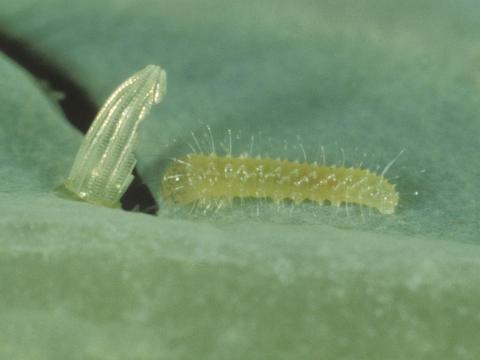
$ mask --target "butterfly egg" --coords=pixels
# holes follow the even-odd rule
[[[89,129],[81,145],[67,179],[57,193],[62,196],[78,199],[94,204],[111,207],[119,207],[119,201],[133,179],[132,171],[136,162],[134,152],[139,124],[145,117],[153,104],[160,102],[166,92],[166,72],[157,65],[149,65],[133,75],[121,84],[108,99],[99,112]]]
[[[307,201],[322,204],[327,201],[336,206],[343,204],[357,204],[377,209],[381,214],[393,214],[399,198],[394,185],[382,176],[365,169],[358,168],[334,167],[267,158],[254,158],[243,156],[238,157],[197,154],[190,154],[185,157],[174,161],[165,171],[161,184],[161,195],[166,201],[182,205],[193,204],[207,208],[216,203],[231,204],[235,198],[269,199],[276,203],[291,201],[297,204]]]

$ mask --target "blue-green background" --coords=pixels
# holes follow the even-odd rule
[[[302,159],[300,143],[305,147],[309,160],[318,160],[318,147],[324,145],[329,163],[340,163],[343,150],[347,166],[358,164],[381,169],[403,149],[406,150],[387,175],[397,185],[401,198],[397,213],[389,217],[338,213],[326,206],[313,215],[306,210],[295,214],[295,221],[271,221],[265,218],[190,219],[162,208],[158,217],[101,208],[57,198],[52,191],[66,176],[82,136],[67,122],[44,87],[4,56],[0,58],[0,283],[0,357],[11,359],[398,359],[410,358],[475,359],[480,355],[480,286],[479,211],[480,160],[476,153],[479,143],[480,76],[479,7],[476,1],[431,0],[415,1],[374,0],[306,1],[116,1],[2,0],[0,22],[3,29],[24,42],[72,76],[100,105],[119,82],[148,63],[161,64],[168,72],[168,95],[142,125],[138,155],[140,172],[156,195],[161,172],[169,158],[186,154],[192,131],[203,141],[207,124],[211,126],[217,146],[223,143],[227,129],[233,129],[235,152],[249,151],[251,134],[255,136],[255,154]]]

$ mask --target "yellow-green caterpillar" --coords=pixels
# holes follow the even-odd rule
[[[400,198],[393,184],[383,177],[390,164],[385,169],[381,176],[367,169],[326,166],[277,159],[241,156],[237,157],[227,156],[222,157],[213,153],[209,155],[201,154],[190,154],[173,162],[165,171],[161,185],[161,194],[165,200],[182,205],[194,204],[207,209],[212,203],[230,205],[235,198],[245,198],[270,199],[274,202],[291,201],[295,203],[309,201],[321,204],[327,201],[338,207],[343,203],[362,205],[377,209],[381,214],[393,214]]]

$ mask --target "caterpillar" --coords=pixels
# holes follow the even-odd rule
[[[184,205],[194,204],[208,209],[213,204],[229,205],[237,198],[269,199],[276,203],[290,201],[297,204],[308,201],[320,204],[327,202],[335,206],[343,204],[355,204],[375,208],[382,214],[393,214],[398,203],[399,197],[394,186],[383,176],[396,159],[387,165],[381,174],[377,174],[367,169],[347,167],[325,166],[314,163],[303,163],[269,158],[242,156],[219,156],[215,153],[203,154],[192,153],[174,161],[165,170],[160,187],[161,196],[168,202]]]

